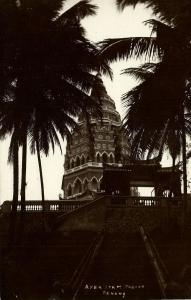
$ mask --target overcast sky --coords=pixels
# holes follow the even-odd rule
[[[115,5],[115,0],[95,0],[91,2],[98,6],[97,15],[83,20],[83,24],[86,29],[88,38],[93,41],[99,41],[108,38],[136,36],[148,36],[150,32],[149,28],[142,23],[144,21],[152,17],[151,11],[140,5],[135,10],[131,8],[127,8],[122,12],[118,11]],[[61,192],[61,185],[63,173],[64,153],[61,156],[59,149],[56,149],[54,155],[50,154],[47,158],[43,156],[42,159],[42,163],[45,185],[45,195],[46,199],[56,200]],[[131,62],[125,62],[115,63],[111,65],[114,73],[114,79],[112,82],[107,78],[103,78],[108,93],[115,101],[117,109],[122,115],[123,111],[121,104],[120,98],[122,94],[133,87],[136,83],[131,79],[124,75],[120,75],[120,72],[123,68],[138,65],[142,62],[129,61]],[[0,202],[12,199],[12,166],[7,166],[8,140],[5,142],[1,142],[0,149]],[[27,173],[27,179],[26,196],[27,200],[36,199],[41,199],[40,188],[39,174],[36,156],[32,156],[28,156]],[[79,1],[69,0],[67,4],[71,5]],[[65,149],[65,144],[63,148]]]

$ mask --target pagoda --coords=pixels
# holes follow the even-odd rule
[[[119,114],[116,109],[115,103],[107,93],[105,88],[102,82],[102,88],[103,90],[101,98],[103,116],[102,119],[92,116],[88,124],[84,118],[80,117],[78,121],[78,129],[73,131],[71,136],[68,140],[66,149],[62,187],[64,194],[64,199],[79,198],[86,194],[86,199],[88,191],[90,194],[101,191],[101,183],[103,176],[103,165],[108,163],[114,166],[120,166],[128,161],[130,149],[127,138],[121,129],[122,122]],[[91,127],[91,132],[94,139],[90,138],[90,125]]]

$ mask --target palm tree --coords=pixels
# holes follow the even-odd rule
[[[174,173],[176,157],[180,155],[181,145],[181,138],[182,120],[181,113],[177,111],[173,113],[171,108],[167,112],[168,107],[165,107],[165,115],[158,105],[159,104],[151,101],[151,97],[147,88],[157,74],[156,68],[160,68],[159,64],[149,63],[137,68],[129,68],[124,70],[122,74],[127,74],[133,76],[140,81],[139,85],[134,88],[130,91],[123,95],[122,99],[127,109],[127,112],[125,117],[123,126],[127,134],[131,139],[132,142],[131,153],[133,159],[137,159],[140,155],[144,156],[146,152],[148,160],[152,154],[158,151],[158,154],[154,161],[161,161],[165,145],[167,146],[172,157],[173,165],[172,170]],[[184,117],[186,134],[191,135],[191,114],[187,113]],[[148,96],[144,96],[146,92]],[[188,111],[190,107],[186,107]]]
[[[176,26],[181,26],[187,28],[187,31],[190,31],[190,27],[191,21],[190,17],[191,15],[191,5],[190,1],[186,0],[178,1],[180,0],[159,1],[161,0],[116,0],[116,3],[119,9],[122,10],[127,6],[134,6],[134,7],[139,4],[143,4],[147,7],[152,9],[155,15],[159,17],[162,21],[169,23],[167,24],[172,24]]]
[[[150,20],[146,22],[152,27],[152,31],[155,35],[151,34],[151,37],[143,37],[116,39],[110,39],[103,41],[100,45],[102,55],[109,61],[126,57],[127,58],[133,57],[137,58],[144,57],[148,60],[153,59],[158,59],[157,67],[155,69],[155,76],[153,76],[147,81],[143,83],[144,87],[142,95],[142,100],[139,104],[140,108],[147,111],[147,116],[144,120],[150,128],[158,128],[159,125],[172,119],[172,117],[179,114],[181,121],[183,164],[184,194],[184,203],[186,207],[187,183],[186,160],[186,147],[185,124],[184,113],[185,115],[185,105],[190,108],[190,104],[185,92],[190,78],[191,70],[191,64],[190,59],[191,49],[189,36],[182,26],[173,27],[156,20]],[[153,114],[159,117],[153,122],[152,120],[149,124],[149,117]],[[151,112],[151,106],[154,110]]]
[[[104,59],[98,54],[98,48],[86,39],[84,30],[80,23],[81,19],[89,15],[95,14],[96,7],[87,0],[81,1],[60,15],[60,11],[64,1],[59,0],[53,1],[47,0],[33,1],[35,0],[23,1],[15,1],[9,0],[0,4],[1,11],[0,20],[4,26],[3,38],[0,49],[5,55],[0,58],[2,86],[0,87],[1,101],[3,108],[1,115],[1,132],[3,137],[9,133],[12,137],[11,151],[16,150],[17,146],[22,146],[22,174],[21,193],[22,211],[25,207],[26,163],[27,159],[26,155],[28,139],[32,131],[35,142],[39,160],[39,151],[44,151],[45,141],[41,142],[42,134],[42,130],[52,130],[50,135],[46,134],[45,137],[48,137],[47,143],[52,143],[57,142],[56,133],[51,137],[52,131],[58,129],[62,136],[65,134],[65,127],[59,127],[68,124],[68,118],[75,118],[80,112],[84,111],[84,107],[95,111],[100,114],[100,105],[98,99],[93,99],[90,95],[91,90],[96,86],[97,78],[93,72],[100,72],[111,75],[110,69]],[[59,118],[60,125],[55,124],[55,119],[48,120],[49,115],[45,119],[48,123],[43,125],[43,129],[38,126],[39,119],[38,115],[42,114],[42,106],[44,105],[43,113],[46,115],[47,107],[55,105],[56,109],[60,108],[62,112],[63,122]],[[18,203],[18,195],[15,188],[15,203]],[[15,172],[14,187],[18,183]],[[62,117],[57,113],[55,117]],[[16,140],[16,147],[12,147]],[[42,179],[41,175],[41,184],[43,189]],[[51,129],[50,122],[53,122]],[[15,154],[11,156],[15,159]],[[32,149],[34,150],[34,141]]]
[[[9,241],[10,245],[14,244],[14,240],[17,220],[17,213],[18,197],[19,177],[19,147],[18,143],[17,130],[15,129],[13,134],[12,135],[10,146],[9,157],[8,161],[11,162],[13,162],[13,196],[11,213],[10,217],[9,228]]]
[[[163,149],[165,144],[169,144],[168,147],[172,155],[176,157],[180,151],[180,138],[179,134],[180,128],[180,121],[179,114],[170,116],[171,111],[167,111],[167,107],[165,107],[165,112],[159,107],[158,103],[151,101],[151,97],[155,95],[149,95],[149,90],[147,90],[150,84],[157,74],[156,70],[159,66],[159,64],[153,63],[147,63],[137,68],[128,68],[123,70],[122,74],[131,75],[140,82],[137,86],[122,96],[122,100],[127,111],[124,119],[123,126],[126,132],[132,141],[132,148],[131,153],[133,158],[138,158],[141,154],[144,155],[146,151],[148,160],[154,151],[159,151],[158,155],[159,161],[162,159]],[[177,140],[176,149],[174,149],[171,139]]]
[[[16,227],[16,221],[17,211],[19,187],[19,157],[18,152],[20,144],[20,132],[21,126],[19,110],[16,106],[14,101],[12,101],[10,97],[8,97],[1,100],[0,105],[0,135],[1,139],[5,139],[9,135],[11,134],[11,140],[9,149],[8,162],[13,162],[13,198],[11,214],[9,230],[10,238],[13,243],[14,233]],[[8,90],[7,93],[8,96]]]

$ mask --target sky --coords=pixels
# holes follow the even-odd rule
[[[95,42],[108,38],[139,36],[149,36],[151,30],[142,23],[153,17],[151,10],[146,9],[143,5],[138,5],[135,9],[127,7],[122,13],[118,11],[115,4],[115,0],[92,0],[92,3],[98,5],[97,15],[89,17],[83,20],[82,23],[86,30],[87,37],[91,40]],[[57,200],[62,192],[61,188],[62,178],[64,170],[63,164],[64,164],[65,143],[63,143],[63,153],[61,154],[59,149],[55,149],[54,156],[51,152],[48,157],[42,155],[42,165],[44,177],[45,189],[45,200]],[[107,91],[116,104],[116,108],[122,116],[124,111],[120,101],[121,95],[131,89],[136,84],[134,80],[124,75],[120,75],[121,70],[128,67],[131,67],[142,64],[140,61],[128,61],[118,62],[111,65],[114,75],[113,82],[108,78],[102,77]],[[12,166],[7,164],[9,140],[0,143],[0,203],[6,200],[12,200]],[[26,196],[27,200],[41,200],[39,173],[37,161],[37,157],[34,155],[32,156],[28,154],[27,167],[27,177]],[[66,9],[77,2],[77,0],[68,0]]]

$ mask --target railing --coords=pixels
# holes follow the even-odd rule
[[[169,205],[176,207],[182,207],[183,203],[181,196],[179,197],[168,198],[166,197],[139,197],[133,196],[133,197],[114,195],[106,195],[107,201],[107,206],[110,207],[157,207],[166,207]],[[57,201],[51,200],[47,200],[45,203],[45,212],[69,212],[77,209],[87,204],[92,202],[92,200],[55,200]],[[33,200],[29,201],[26,201],[26,212],[38,212],[42,211],[42,202]],[[2,213],[11,211],[11,207],[12,203],[11,201],[5,201],[1,206],[1,211]],[[19,202],[17,209],[18,212],[21,211],[21,203]]]
[[[102,163],[94,162],[88,162],[86,163],[82,164],[84,165],[77,166],[71,169],[67,170],[65,170],[65,175],[68,174],[72,173],[73,172],[77,172],[75,171],[81,170],[87,167],[99,167],[99,168],[103,167],[103,164]]]
[[[108,206],[115,207],[159,207],[163,206],[172,205],[180,207],[182,206],[182,200],[181,196],[179,197],[168,198],[166,197],[144,197],[138,196],[140,197],[133,196],[131,197],[115,195],[113,195],[108,197]]]
[[[65,175],[75,172],[79,170],[81,170],[87,167],[97,167],[101,168],[103,167],[103,163],[101,162],[95,162],[89,161],[91,162],[87,162],[82,165],[78,166],[75,167],[71,169],[65,170]],[[122,167],[122,164],[120,163],[111,163],[112,166],[121,167]]]
[[[48,212],[69,212],[78,208],[92,201],[88,200],[61,200],[55,201],[47,200],[49,201],[45,201],[45,211]],[[33,200],[34,201],[26,201],[26,205],[25,205],[27,213],[28,212],[41,212],[42,210],[42,202]],[[12,202],[10,201],[5,201],[1,206],[1,211],[4,212],[10,212],[11,210]],[[21,203],[19,202],[17,209],[18,212],[21,211]]]
[[[104,238],[104,233],[100,232],[95,238],[88,248],[78,266],[74,272],[73,276],[72,277],[65,287],[67,296],[70,296],[70,299],[75,300],[77,299],[79,294],[80,290],[84,283],[84,281],[92,265],[103,242]]]
[[[157,281],[159,285],[161,293],[164,299],[165,297],[166,299],[166,290],[168,281],[170,280],[168,272],[165,265],[164,264],[160,257],[158,252],[155,247],[153,243],[146,232],[145,231],[143,226],[140,226],[140,232],[145,248],[151,263],[156,276]]]

